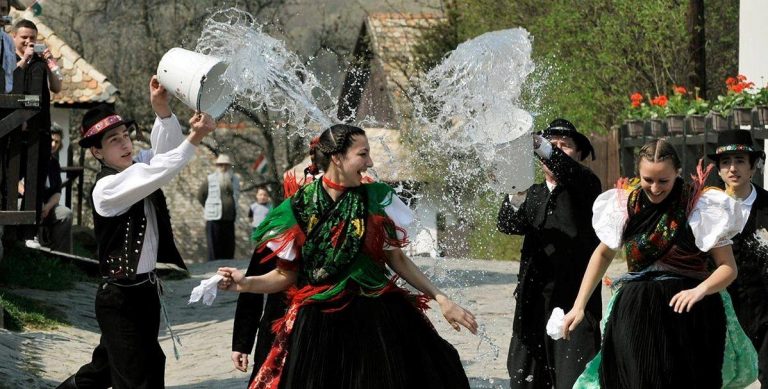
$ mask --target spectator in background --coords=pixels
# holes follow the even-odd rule
[[[13,33],[16,55],[16,67],[13,74],[13,84],[12,93],[16,94],[35,95],[40,95],[40,112],[28,120],[22,128],[25,132],[20,145],[12,145],[22,149],[22,161],[28,161],[22,164],[20,177],[26,177],[26,167],[29,162],[27,155],[34,155],[32,148],[37,148],[37,177],[47,177],[48,160],[51,153],[51,125],[50,110],[51,92],[56,93],[60,91],[62,86],[62,81],[59,76],[55,75],[53,69],[59,69],[50,50],[43,45],[36,45],[38,32],[37,27],[32,21],[22,19],[14,24]],[[45,189],[45,181],[41,179],[36,183],[36,193],[42,193]],[[39,201],[36,205],[36,211],[42,216],[42,205]],[[27,190],[31,183],[27,182]]]
[[[4,74],[0,81],[3,87],[0,90],[3,93],[10,93],[13,86],[13,74],[17,64],[16,53],[16,49],[14,39],[5,31],[4,27],[8,25],[12,22],[12,18],[9,14],[11,6],[18,10],[26,10],[25,6],[17,0],[0,0],[0,24],[3,28],[0,39],[0,65]]]
[[[204,217],[206,221],[206,233],[208,248],[208,261],[220,259],[234,259],[235,241],[235,223],[237,216],[237,207],[240,187],[239,178],[231,172],[232,163],[228,155],[222,154],[215,160],[216,171],[210,174],[207,179],[200,187],[198,191],[198,199],[204,207]]]
[[[42,204],[41,227],[38,231],[38,236],[33,240],[27,241],[27,246],[37,248],[41,246],[49,247],[51,250],[72,253],[72,239],[71,235],[72,225],[72,213],[70,209],[60,204],[62,183],[61,174],[61,167],[56,155],[61,147],[62,129],[55,125],[51,128],[51,152],[47,169],[47,176],[45,182],[45,188],[39,199]],[[19,189],[23,194],[23,181]]]
[[[254,232],[258,226],[264,219],[268,213],[272,208],[271,197],[269,192],[266,187],[262,186],[256,187],[256,201],[250,205],[249,218],[251,220],[252,232]]]

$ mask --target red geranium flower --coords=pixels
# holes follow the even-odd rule
[[[661,95],[656,97],[651,100],[651,104],[657,106],[661,107],[665,107],[668,103],[668,99],[666,95]]]

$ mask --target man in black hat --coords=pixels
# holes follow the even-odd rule
[[[591,225],[592,205],[602,188],[599,178],[587,167],[578,162],[591,155],[594,161],[594,151],[588,138],[577,131],[573,124],[563,119],[555,119],[542,133],[534,135],[534,150],[541,162],[546,182],[532,185],[525,193],[509,195],[505,199],[498,214],[498,227],[501,232],[524,236],[517,287],[515,291],[516,307],[507,365],[511,388],[570,388],[599,349],[600,341],[599,323],[601,316],[601,300],[599,288],[590,298],[585,313],[587,325],[580,327],[570,340],[553,340],[545,331],[547,321],[556,307],[568,312],[576,296],[590,257],[599,242]]]
[[[101,106],[88,111],[83,118],[81,147],[88,148],[101,165],[91,195],[95,234],[97,238],[99,266],[103,280],[97,291],[95,312],[102,334],[100,343],[94,350],[91,362],[81,367],[78,372],[61,384],[58,388],[164,388],[165,356],[157,340],[160,321],[160,289],[154,269],[157,262],[167,262],[186,269],[174,242],[169,213],[161,187],[175,177],[195,155],[196,147],[215,127],[215,121],[207,114],[197,113],[191,118],[189,135],[185,137],[176,116],[172,114],[169,104],[169,94],[154,75],[150,82],[150,100],[157,116],[151,135],[152,150],[141,150],[135,157],[129,131],[133,122],[122,118],[108,107]]]
[[[726,191],[734,197],[741,200],[742,210],[748,216],[746,225],[740,234],[733,238],[733,249],[738,269],[737,279],[728,287],[739,322],[758,352],[759,379],[763,388],[768,388],[768,251],[764,240],[768,235],[768,192],[751,181],[765,157],[765,153],[756,148],[750,132],[746,130],[726,130],[718,133],[718,141],[715,153],[707,155],[716,164]]]

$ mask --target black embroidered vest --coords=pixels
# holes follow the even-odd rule
[[[119,279],[134,279],[142,248],[146,229],[146,219],[144,211],[144,201],[137,201],[126,213],[112,217],[104,217],[98,214],[93,206],[93,196],[90,199],[93,211],[94,229],[98,247],[98,255],[101,275],[108,278]],[[175,244],[168,210],[165,197],[162,190],[158,189],[147,197],[155,208],[156,214],[158,231],[158,243],[157,262],[174,264],[184,269],[187,269]],[[104,177],[118,173],[108,166],[103,166],[96,178],[96,183]]]

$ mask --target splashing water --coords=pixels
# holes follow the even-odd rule
[[[308,128],[327,128],[338,122],[333,114],[336,110],[331,90],[323,87],[312,72],[308,70],[297,55],[286,48],[284,42],[270,36],[263,32],[263,26],[257,23],[251,14],[234,8],[229,8],[214,13],[207,21],[195,48],[195,51],[216,57],[227,63],[228,67],[222,78],[232,85],[237,98],[237,104],[243,108],[252,112],[259,112],[264,109],[283,114],[289,125],[297,129],[303,135],[309,135]],[[319,107],[319,99],[330,102],[329,107],[324,110]]]
[[[532,127],[533,117],[521,107],[521,94],[525,92],[527,78],[536,69],[531,59],[531,42],[529,34],[523,28],[488,33],[462,44],[439,65],[415,83],[416,87],[409,95],[414,104],[409,131],[405,131],[401,140],[413,142],[418,155],[410,160],[412,170],[442,176],[437,182],[448,182],[444,188],[432,187],[433,194],[421,189],[408,195],[419,203],[439,204],[434,212],[470,215],[476,208],[465,204],[460,198],[477,198],[480,193],[510,188],[510,184],[499,179],[501,175],[514,177],[516,186],[532,180],[532,141],[527,135]],[[262,28],[248,12],[230,8],[215,13],[208,19],[194,51],[220,58],[230,65],[223,78],[235,88],[239,106],[252,111],[270,110],[282,113],[288,122],[286,126],[298,129],[295,135],[308,136],[337,122],[335,102],[330,88],[324,88],[297,56],[286,48],[283,42],[264,33]],[[434,281],[458,291],[452,298],[464,306],[467,299],[461,291],[484,280],[456,281],[455,274],[448,274],[443,260],[434,252],[435,263],[426,271]],[[484,365],[499,358],[500,350],[486,326],[480,326],[476,361]],[[371,136],[369,143],[382,143],[387,162],[400,170],[406,168],[382,140]],[[425,233],[437,243],[436,228],[423,226],[423,220],[416,220],[417,227],[408,231],[411,236]],[[401,185],[394,189],[401,195],[412,190]],[[319,100],[332,102],[324,109],[320,108]],[[525,161],[524,165],[516,166],[515,161]],[[358,122],[365,123],[366,118],[357,118]],[[442,321],[438,314],[432,321]],[[430,177],[423,177],[424,182],[430,182]]]
[[[484,183],[484,188],[507,192],[526,190],[533,178],[531,141],[522,136],[530,132],[533,121],[532,115],[520,107],[520,101],[526,79],[536,68],[530,56],[532,48],[529,33],[521,28],[487,33],[461,44],[440,64],[430,71],[418,82],[414,100],[414,130],[432,150],[452,150],[456,154],[465,154],[480,166],[473,167],[459,164],[456,158],[447,167],[452,170],[469,169],[473,174],[503,171],[504,176],[492,177]],[[510,168],[516,168],[515,175]]]

